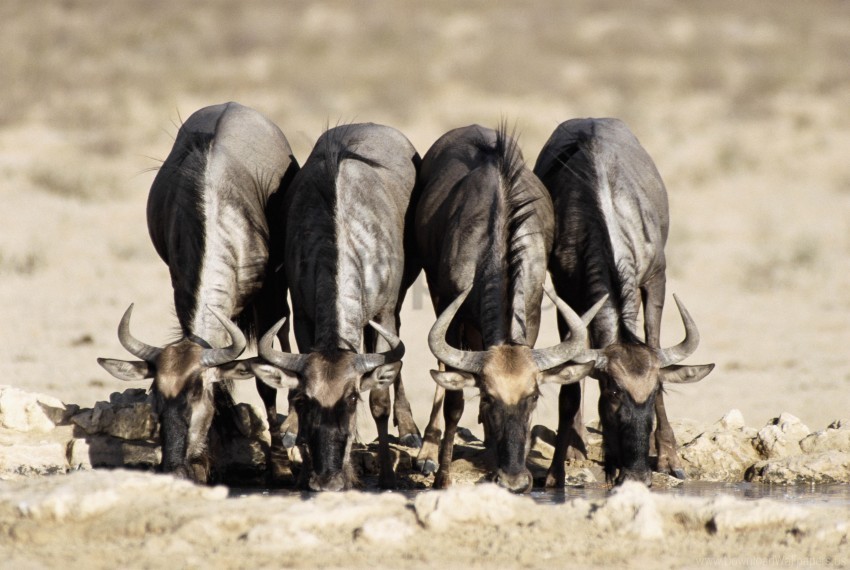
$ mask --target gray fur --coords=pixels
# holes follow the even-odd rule
[[[658,451],[658,469],[683,477],[675,449],[675,440],[665,412],[661,382],[670,359],[663,355],[675,353],[675,363],[694,351],[698,343],[698,331],[683,305],[678,305],[686,326],[687,340],[673,349],[660,350],[660,325],[666,285],[666,260],[664,249],[670,227],[666,188],[651,158],[625,124],[617,119],[575,119],[560,124],[542,150],[534,170],[551,193],[556,215],[555,243],[548,265],[557,294],[581,313],[606,294],[608,299],[589,327],[592,348],[575,359],[583,363],[593,358],[597,363],[591,376],[600,381],[599,410],[605,444],[606,476],[619,482],[626,478],[650,481],[649,444],[653,415],[657,417],[656,444]],[[559,428],[555,454],[546,485],[563,486],[564,462],[570,452],[576,458],[584,456],[583,427],[579,405],[581,390],[578,384],[561,388]],[[702,379],[714,365],[687,367],[692,378]],[[637,320],[642,306],[644,311],[644,336],[639,337]],[[559,319],[560,332],[565,335],[564,322]]]
[[[123,379],[154,378],[153,386],[163,419],[163,469],[206,482],[209,472],[209,459],[206,455],[207,437],[215,409],[232,403],[223,380],[250,377],[250,369],[237,362],[224,362],[212,355],[227,352],[203,350],[233,344],[232,357],[245,348],[245,336],[252,337],[257,328],[266,328],[289,311],[284,298],[273,293],[286,285],[275,283],[274,266],[282,254],[281,220],[274,217],[280,210],[281,190],[299,167],[281,130],[258,112],[233,102],[204,108],[191,115],[179,129],[173,148],[156,175],[148,198],[147,215],[149,234],[157,252],[168,265],[174,292],[174,305],[181,331],[181,338],[161,349],[148,347],[129,337],[129,310],[122,322],[122,343],[129,349],[137,345],[144,349],[132,351],[147,362],[127,362],[99,359],[104,368]],[[276,421],[274,392],[262,385],[261,392],[271,424]],[[236,321],[238,328],[226,320]]]
[[[295,359],[269,355],[269,362],[299,362],[298,366],[278,370],[296,381],[295,397],[298,426],[291,422],[287,428],[296,432],[311,460],[304,471],[309,487],[317,491],[350,488],[355,482],[348,455],[354,435],[354,405],[344,405],[360,391],[370,389],[370,406],[379,433],[380,486],[392,487],[394,482],[387,431],[389,412],[388,383],[395,383],[395,416],[401,436],[417,440],[419,436],[398,374],[403,346],[397,338],[400,308],[407,288],[413,283],[420,269],[410,251],[409,221],[420,157],[409,141],[396,129],[371,123],[342,125],[323,133],[292,185],[286,201],[287,210],[285,268],[293,305],[295,337],[303,358]],[[281,375],[256,370],[274,383]],[[385,329],[369,326],[370,319]]]

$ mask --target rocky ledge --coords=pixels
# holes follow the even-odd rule
[[[143,389],[129,389],[89,408],[64,403],[50,396],[27,392],[11,386],[0,386],[0,479],[12,479],[96,468],[133,468],[151,470],[160,462],[158,423],[151,396]],[[711,426],[685,420],[672,422],[687,475],[692,480],[732,482],[749,481],[776,484],[850,483],[850,420],[835,420],[819,431],[812,431],[792,414],[783,413],[760,428],[748,427],[740,411],[732,409]],[[266,421],[248,404],[239,404],[236,409],[238,433],[221,447],[216,468],[222,482],[251,485],[265,472],[270,438]],[[459,483],[480,481],[486,470],[486,457],[481,442],[465,431],[460,429],[455,456],[454,480]],[[601,434],[589,425],[588,460],[567,463],[567,485],[582,485],[602,481]],[[534,426],[529,465],[536,478],[542,478],[552,459],[554,432],[543,426]],[[428,479],[415,472],[415,451],[395,444],[391,447],[401,488],[428,487]],[[356,446],[353,459],[367,486],[377,471],[374,444]],[[297,453],[292,453],[279,462],[298,465]],[[277,471],[286,474],[286,465]]]

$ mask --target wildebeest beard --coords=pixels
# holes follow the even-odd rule
[[[345,398],[330,408],[324,408],[316,402],[302,396],[297,404],[300,421],[299,441],[304,461],[299,485],[316,491],[327,490],[343,490],[353,488],[358,482],[350,461],[350,448],[355,435],[356,403],[359,398]]]
[[[648,485],[651,484],[651,471],[649,463],[650,438],[653,426],[655,393],[644,402],[638,405],[629,397],[624,397],[621,405],[617,411],[613,412],[604,404],[604,397],[599,400],[599,413],[603,434],[604,468],[607,482],[618,484],[628,479],[640,481]]]
[[[516,405],[507,405],[482,394],[480,415],[485,431],[485,441],[496,461],[494,476],[518,480],[527,475],[526,460],[529,443],[529,426],[531,415],[536,405],[537,395],[521,399]],[[530,476],[523,481],[531,482]]]

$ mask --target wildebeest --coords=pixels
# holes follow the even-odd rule
[[[600,381],[599,413],[603,434],[606,478],[619,483],[628,478],[651,483],[649,456],[654,414],[657,418],[655,437],[658,461],[657,470],[685,478],[664,406],[663,384],[699,381],[711,371],[714,365],[675,366],[695,351],[700,341],[696,325],[680,301],[675,298],[686,329],[686,340],[672,348],[660,349],[660,327],[666,287],[664,247],[668,236],[669,217],[666,189],[652,160],[625,124],[615,119],[575,119],[560,124],[543,148],[533,169],[552,195],[557,227],[549,268],[557,294],[579,312],[605,294],[609,298],[589,327],[591,349],[573,359],[578,362],[594,360],[596,364],[590,376]],[[580,409],[581,385],[562,386],[559,401],[559,423],[555,455],[547,477],[547,486],[563,486],[566,453],[584,454]],[[644,342],[637,334],[637,319],[642,303],[644,312]]]
[[[405,293],[421,270],[411,255],[410,212],[420,157],[411,144],[397,129],[375,124],[348,124],[325,131],[290,187],[286,201],[287,212],[285,266],[292,302],[296,342],[302,355],[273,350],[272,341],[277,325],[260,341],[260,353],[271,365],[256,365],[254,371],[271,385],[296,391],[293,402],[298,418],[298,438],[305,455],[304,483],[312,490],[342,490],[356,484],[349,456],[356,425],[356,409],[361,393],[371,389],[369,404],[379,435],[380,487],[394,486],[394,474],[389,454],[388,423],[390,408],[389,384],[395,383],[394,415],[402,442],[419,446],[420,439],[399,375],[404,347],[398,337],[399,313]]]
[[[514,491],[527,491],[533,482],[525,463],[529,446],[530,418],[540,392],[538,387],[545,382],[565,383],[579,381],[593,366],[566,364],[585,345],[586,331],[582,320],[564,304],[559,304],[572,334],[566,341],[547,349],[532,349],[538,335],[547,259],[552,245],[554,226],[552,203],[546,190],[526,166],[514,140],[502,127],[497,131],[474,125],[449,131],[434,143],[423,159],[419,180],[422,192],[416,214],[416,238],[437,319],[429,335],[429,346],[440,363],[440,371],[430,372],[439,386],[438,391],[418,462],[425,472],[433,471],[439,458],[434,488],[450,486],[450,471],[455,433],[464,405],[462,388],[475,386],[480,392],[480,420],[484,425],[486,443],[496,456],[495,482]],[[445,430],[437,459],[439,404],[444,403]]]
[[[203,108],[192,114],[180,128],[171,152],[160,168],[150,190],[147,207],[148,230],[155,249],[168,266],[174,292],[174,307],[180,327],[180,339],[163,347],[150,346],[132,337],[129,326],[132,304],[120,322],[118,337],[122,345],[141,361],[97,360],[108,372],[123,380],[153,379],[152,389],[160,419],[163,453],[162,470],[205,482],[209,476],[208,434],[215,415],[232,402],[227,384],[221,380],[250,378],[253,374],[245,361],[235,361],[256,330],[265,330],[289,311],[284,299],[275,294],[274,269],[280,260],[280,221],[266,218],[278,211],[282,191],[299,167],[281,130],[257,111],[232,102]],[[276,422],[275,390],[257,382],[272,427]]]

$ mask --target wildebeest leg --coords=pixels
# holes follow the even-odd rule
[[[581,402],[584,386],[584,379],[579,383],[562,386],[559,393],[559,422],[554,455],[546,481],[546,487],[561,487],[565,484],[564,465],[565,460],[582,460],[587,458],[587,451],[585,443],[587,435],[581,407]],[[560,313],[557,318],[560,338],[565,338],[569,332],[569,328]]]
[[[288,395],[288,407],[287,416],[280,428],[284,448],[289,449],[295,446],[298,440],[299,424],[297,409],[295,402],[298,396],[298,390],[291,390]],[[313,324],[309,322],[303,313],[295,314],[294,323],[294,329],[296,341],[300,352],[308,351],[312,345],[313,339]],[[289,348],[289,344],[287,339],[287,348]]]
[[[680,479],[684,479],[685,475],[678,457],[675,436],[668,420],[664,403],[663,390],[659,390],[655,402],[656,425],[655,436],[655,443],[657,454],[657,471],[671,474]],[[660,272],[648,281],[641,289],[644,307],[644,332],[647,345],[654,348],[660,348],[660,331],[663,307],[666,291],[666,280],[664,272]]]
[[[374,388],[370,391],[369,398],[370,410],[375,421],[378,434],[379,487],[386,489],[395,487],[395,476],[389,450],[389,440],[388,427],[391,404],[389,387],[383,388]],[[364,338],[366,342],[366,349],[367,353],[385,352],[390,350],[390,345],[382,336],[377,334],[370,328],[364,331]],[[395,324],[395,318],[376,319],[393,334],[397,334],[397,328]]]
[[[587,452],[584,442],[576,427],[577,425],[583,427],[583,422],[580,407],[583,380],[582,382],[561,386],[559,397],[559,422],[554,454],[551,465],[548,471],[545,483],[546,487],[563,487],[565,483],[565,459],[573,459],[577,457],[586,458]],[[571,451],[575,452],[573,456],[569,456]]]
[[[419,448],[422,446],[422,439],[419,430],[414,421],[410,404],[406,396],[401,373],[399,373],[394,382],[394,392],[395,398],[393,404],[393,411],[394,425],[398,426],[399,440],[400,444],[408,447]],[[400,323],[398,313],[395,314],[396,323]]]
[[[438,455],[442,432],[441,427],[441,413],[443,406],[445,395],[445,390],[441,385],[436,385],[434,398],[431,412],[428,424],[426,427],[422,446],[416,460],[417,467],[422,473],[427,475],[436,472],[438,464]],[[443,363],[439,363],[439,371],[445,371],[445,367]]]
[[[394,389],[395,399],[393,403],[394,424],[398,427],[400,445],[412,448],[420,448],[422,445],[422,438],[419,430],[414,421],[410,404],[406,396],[402,379],[400,372],[394,383]]]
[[[451,484],[451,469],[454,441],[458,424],[463,412],[464,404],[464,395],[462,390],[450,390],[445,395],[443,410],[446,428],[441,444],[439,458],[439,467],[435,477],[433,485],[433,489],[447,489]]]

